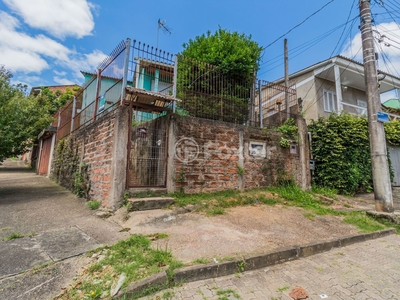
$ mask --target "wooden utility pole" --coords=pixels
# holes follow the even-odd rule
[[[385,135],[383,123],[379,122],[377,114],[381,109],[376,62],[376,56],[374,44],[374,39],[372,29],[372,19],[370,7],[370,0],[359,0],[360,16],[360,26],[362,42],[365,80],[368,106],[367,106],[371,156],[372,166],[372,171],[376,211],[381,212],[394,212],[390,175],[388,161]]]
[[[288,61],[288,48],[287,39],[284,39],[284,58],[285,76],[285,97],[286,115],[286,119],[288,119],[290,118],[290,114],[289,95],[289,80]]]

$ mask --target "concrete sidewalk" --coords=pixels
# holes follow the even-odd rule
[[[18,232],[26,237],[0,242],[0,299],[35,299],[26,296],[18,298],[22,294],[40,285],[41,290],[46,286],[41,284],[49,280],[48,276],[26,280],[31,284],[24,285],[19,283],[17,288],[12,281],[21,282],[17,275],[36,266],[66,260],[71,264],[70,258],[96,248],[101,245],[114,243],[130,235],[125,232],[119,232],[122,228],[118,225],[97,217],[94,212],[87,207],[85,200],[78,198],[67,190],[59,186],[47,178],[35,174],[22,163],[7,160],[0,167],[0,239],[4,239]],[[57,280],[51,280],[53,293],[57,294],[60,288],[57,284]],[[32,276],[40,277],[40,272],[33,272]],[[65,282],[72,279],[61,274]],[[39,299],[46,299],[44,290]],[[61,265],[53,268],[62,268]]]

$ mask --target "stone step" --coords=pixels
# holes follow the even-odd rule
[[[131,211],[135,211],[152,210],[164,208],[169,206],[173,204],[174,202],[174,198],[170,197],[150,197],[146,198],[129,198],[128,200],[131,204],[130,212]]]

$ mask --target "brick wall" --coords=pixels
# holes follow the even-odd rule
[[[174,131],[175,146],[174,153],[174,190],[187,193],[210,192],[232,189],[243,189],[269,186],[280,181],[293,179],[298,184],[301,180],[300,162],[298,152],[291,154],[290,148],[282,148],[279,144],[281,135],[273,130],[254,128],[216,121],[187,117],[177,116],[172,119]],[[260,157],[250,154],[250,142],[264,145],[266,150],[265,155]]]
[[[88,166],[87,170],[90,187],[88,191],[88,195],[90,199],[101,200],[104,207],[116,208],[115,198],[119,199],[123,191],[118,190],[114,191],[113,180],[116,172],[114,172],[116,151],[115,146],[118,139],[127,141],[127,132],[122,131],[120,136],[116,136],[116,124],[119,124],[123,111],[127,109],[126,107],[120,107],[115,110],[109,112],[88,126],[77,131],[67,138],[70,149],[73,155],[64,151],[64,157],[60,157],[60,153],[55,153],[56,161],[62,160],[63,168],[67,165],[76,165],[76,168],[71,168],[66,172],[61,172],[61,174],[54,174],[55,170],[53,165],[53,176],[61,185],[71,189],[71,180],[73,180],[73,172],[79,171],[79,165],[83,162]],[[120,147],[122,152],[126,152],[126,142],[124,147]],[[119,172],[124,174],[126,170],[118,168]],[[125,177],[121,177],[123,181],[122,190],[125,185]],[[117,193],[113,196],[109,193]],[[127,165],[123,161],[122,164]]]

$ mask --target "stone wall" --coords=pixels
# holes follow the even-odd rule
[[[169,184],[169,191],[182,191],[186,193],[211,192],[232,189],[244,189],[268,186],[279,182],[292,180],[300,185],[302,176],[297,146],[294,142],[290,148],[282,148],[279,144],[281,135],[273,130],[254,128],[216,121],[189,117],[175,116],[171,118],[171,130],[169,135],[175,146],[170,155],[174,157],[169,166],[173,168],[174,172],[169,172],[172,176],[173,183]],[[261,153],[256,150],[261,148],[265,149]]]
[[[62,150],[60,146],[56,146],[55,161],[52,167],[52,177],[56,179],[60,184],[69,189],[77,189],[73,185],[74,173],[79,172],[84,172],[83,177],[88,176],[81,189],[87,189],[87,198],[102,201],[103,206],[116,209],[125,189],[126,173],[125,171],[127,159],[126,148],[128,136],[128,107],[118,107],[118,108],[105,114],[93,123],[73,133],[63,141],[59,141],[59,143],[65,143]]]

